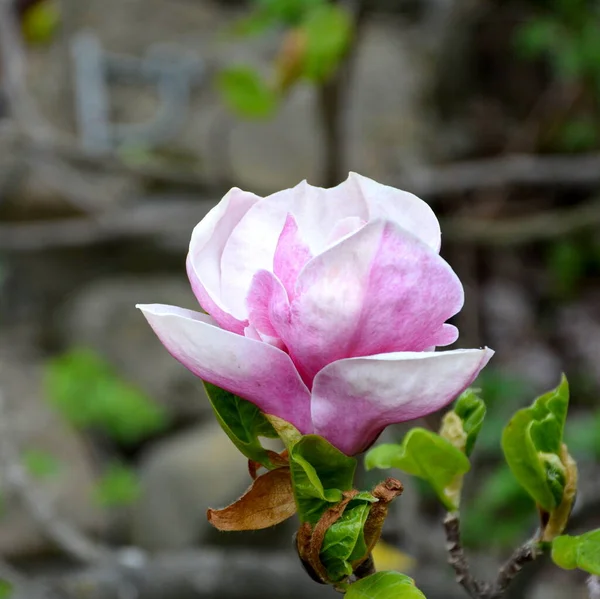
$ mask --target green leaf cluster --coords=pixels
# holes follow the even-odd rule
[[[371,508],[371,504],[377,501],[370,493],[364,492],[355,497],[349,504],[341,517],[327,530],[321,550],[320,557],[321,561],[327,570],[330,580],[337,582],[346,578],[354,572],[352,562],[362,559],[366,554],[368,550],[364,534],[364,528]]]
[[[414,581],[409,577],[398,572],[388,571],[382,571],[369,576],[351,585],[348,589],[345,595],[346,599],[425,599],[423,593],[414,585]]]
[[[166,411],[156,404],[141,391],[118,376],[104,360],[94,352],[88,349],[74,349],[49,361],[46,367],[45,378],[46,395],[51,405],[60,412],[65,419],[78,428],[94,428],[102,431],[118,442],[126,444],[134,444],[163,429],[167,423]]]
[[[452,490],[453,483],[470,469],[470,463],[465,454],[448,440],[430,431],[420,428],[413,428],[405,437],[402,444],[382,444],[369,451],[366,456],[365,463],[367,469],[378,468],[397,468],[409,474],[424,479],[432,486],[440,500],[449,511],[458,510],[458,502]]]
[[[572,536],[566,535],[555,538],[552,544],[552,559],[559,567],[569,570],[577,568],[587,572],[593,575],[600,576],[600,529],[577,536]]]
[[[518,411],[513,417],[503,432],[502,446],[506,460],[515,477],[537,503],[548,512],[552,512],[561,504],[567,480],[566,466],[561,459],[565,424],[569,401],[569,391],[567,379],[563,376],[560,386],[536,399],[532,406]]]
[[[354,476],[357,463],[355,459],[345,455],[321,437],[314,435],[305,435],[290,449],[290,466],[295,497],[301,522],[308,522],[313,525],[317,523],[326,509],[340,502],[343,498],[343,491],[348,491],[352,489]]]
[[[353,34],[353,21],[350,13],[345,7],[325,0],[256,0],[255,11],[236,25],[235,30],[238,34],[255,34],[274,26],[284,26],[287,35],[281,53],[276,62],[275,76],[273,80],[266,78],[254,68],[238,65],[223,70],[216,78],[216,86],[227,108],[240,118],[260,120],[272,117],[278,108],[289,86],[298,80],[304,79],[318,84],[324,82],[334,74],[349,49]]]

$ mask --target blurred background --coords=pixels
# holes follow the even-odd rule
[[[102,599],[335,597],[303,573],[290,545],[295,522],[259,534],[214,533],[206,521],[206,508],[229,504],[248,484],[247,464],[216,424],[199,382],[168,355],[133,305],[156,302],[196,308],[183,264],[192,228],[232,185],[264,195],[302,181],[325,186],[339,184],[351,170],[418,194],[431,204],[442,222],[443,254],[465,283],[467,304],[455,321],[461,332],[457,347],[490,346],[498,352],[478,382],[489,409],[467,484],[464,535],[477,574],[492,577],[500,562],[535,530],[535,509],[501,462],[499,435],[510,415],[567,374],[573,391],[567,443],[580,464],[582,482],[571,533],[600,524],[600,5],[591,0],[0,0],[0,421],[0,579],[14,566],[50,582],[64,597]],[[441,509],[427,488],[402,476],[407,489],[390,518],[376,560],[381,568],[397,567],[414,577],[429,599],[457,599],[463,596],[445,562]],[[586,597],[584,575],[562,572],[542,559],[526,569],[507,593],[511,599]],[[122,548],[118,566],[97,566],[97,542]],[[365,486],[381,478],[382,472],[363,476]],[[386,439],[400,438],[406,427],[397,427]]]

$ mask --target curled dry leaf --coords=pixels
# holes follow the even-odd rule
[[[283,467],[268,472],[256,478],[245,494],[232,504],[220,510],[208,509],[207,514],[208,521],[219,530],[226,531],[258,530],[279,524],[296,513],[296,506],[293,494],[289,468]]]

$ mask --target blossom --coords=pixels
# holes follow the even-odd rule
[[[459,278],[439,254],[441,234],[438,220],[429,206],[415,196],[352,173],[345,182],[328,190],[304,183],[264,198],[234,187],[194,229],[187,259],[187,272],[195,295],[206,314],[166,305],[139,305],[146,318],[168,351],[197,376],[254,403],[264,412],[289,421],[304,434],[317,433],[347,454],[356,454],[367,448],[387,425],[421,417],[444,407],[469,386],[494,353],[488,348],[436,352],[434,348],[451,344],[458,338],[458,330],[445,322],[462,308],[465,294]]]

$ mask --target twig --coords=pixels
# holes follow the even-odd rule
[[[465,243],[498,246],[515,246],[523,244],[550,240],[593,229],[600,225],[600,200],[596,198],[592,200],[567,209],[544,210],[533,215],[507,219],[479,219],[468,217],[453,217],[442,222],[442,229],[445,239],[458,243]]]
[[[482,599],[483,586],[481,582],[474,578],[471,573],[469,564],[461,542],[460,533],[460,522],[458,513],[449,513],[444,521],[444,526],[446,534],[448,558],[448,562],[455,571],[457,583],[461,585],[472,599]]]
[[[318,110],[322,129],[324,149],[324,155],[322,179],[322,186],[331,187],[341,183],[347,173],[343,171],[346,167],[344,132],[346,128],[344,124],[345,110],[348,97],[348,89],[351,83],[357,50],[362,34],[368,2],[364,0],[338,0],[338,4],[352,15],[354,28],[352,42],[344,61],[330,79],[322,83],[317,90]]]
[[[430,197],[449,194],[458,194],[488,188],[502,188],[510,186],[538,186],[551,187],[562,186],[590,188],[600,185],[600,154],[592,153],[583,155],[564,155],[542,156],[526,154],[507,155],[494,158],[460,162],[438,167],[425,167],[421,169],[412,169],[410,173],[398,177],[391,183],[399,187],[425,197]]]
[[[58,546],[67,555],[82,563],[94,563],[107,560],[111,554],[110,550],[90,540],[78,530],[66,522],[58,518],[51,505],[36,490],[20,460],[19,452],[13,441],[11,428],[4,399],[0,391],[0,461],[2,465],[7,485],[17,494],[29,512],[31,516],[48,538]]]
[[[444,521],[444,526],[446,533],[448,557],[448,562],[455,571],[457,581],[472,599],[499,599],[505,592],[513,580],[526,564],[532,562],[542,554],[542,549],[533,541],[528,542],[518,549],[514,553],[500,569],[496,580],[492,583],[479,581],[471,573],[469,563],[462,545],[460,535],[460,517],[458,512],[448,514]]]
[[[502,596],[512,581],[520,572],[525,565],[536,560],[543,552],[534,541],[530,541],[518,549],[501,568],[495,583],[489,595],[487,595],[488,599],[496,599]]]

